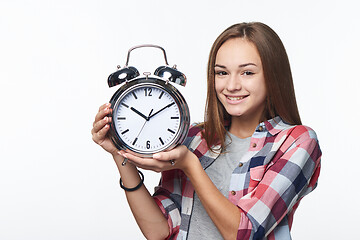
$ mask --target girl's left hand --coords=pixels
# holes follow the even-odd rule
[[[178,169],[185,170],[191,161],[198,158],[192,153],[188,150],[186,146],[180,145],[175,148],[171,150],[157,153],[152,156],[152,158],[148,158],[140,157],[128,150],[119,152],[123,157],[128,159],[128,162],[140,168],[147,170],[151,170],[156,172],[160,172],[173,169]]]

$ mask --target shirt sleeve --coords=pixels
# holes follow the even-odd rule
[[[155,189],[155,192],[153,196],[154,199],[168,221],[170,233],[167,239],[175,239],[179,233],[180,229],[181,222],[188,222],[190,219],[190,211],[191,207],[187,206],[190,204],[192,207],[192,199],[194,190],[191,184],[188,184],[189,182],[185,174],[180,170],[174,170],[166,171],[162,172],[160,183]],[[197,124],[192,124],[189,130],[188,135],[183,144],[191,151],[195,150],[201,142],[201,128],[197,127]],[[183,212],[180,210],[183,209]]]
[[[174,185],[180,184],[180,179],[178,178],[179,170],[172,170],[163,172],[162,171],[162,175],[160,183],[155,189],[155,193],[154,193],[153,197],[156,203],[159,207],[166,219],[167,219],[170,233],[167,239],[173,239],[178,233],[180,228],[181,218],[180,208],[181,200],[181,193],[176,190],[182,189]]]
[[[292,215],[302,197],[309,193],[316,187],[320,169],[320,164],[321,152],[315,132],[310,128],[303,126],[296,126],[287,137],[268,165],[255,167],[250,170],[250,175],[249,192],[239,200],[237,204],[241,211],[241,219],[239,227],[237,239],[262,239],[274,230],[286,216]],[[289,224],[291,227],[291,218]]]

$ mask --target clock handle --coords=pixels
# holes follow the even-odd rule
[[[138,45],[133,47],[128,50],[127,59],[125,66],[126,68],[128,65],[130,56],[130,52],[135,49],[145,47],[152,47],[161,49],[164,55],[165,63],[167,65],[169,65],[167,61],[167,58],[165,50],[161,47],[157,45],[149,44],[145,44],[141,45]]]

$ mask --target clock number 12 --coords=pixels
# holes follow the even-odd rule
[[[146,88],[144,89],[145,95],[146,96],[152,96],[152,88]]]

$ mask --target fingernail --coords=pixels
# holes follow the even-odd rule
[[[154,153],[152,157],[155,159],[156,159],[160,158],[160,154],[156,153],[155,155]]]

